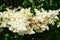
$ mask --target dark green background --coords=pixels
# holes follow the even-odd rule
[[[2,12],[6,10],[5,8],[9,8],[9,7],[12,9],[17,8],[19,6],[24,7],[22,8],[26,8],[31,7],[31,12],[35,13],[34,12],[34,8],[38,8],[36,9],[41,10],[41,8],[44,8],[46,10],[56,10],[60,8],[60,0],[43,0],[45,1],[39,0],[0,0],[0,12]],[[54,26],[50,25],[49,26],[50,30],[48,32],[46,29],[46,31],[42,33],[38,33],[30,35],[25,35],[23,36],[19,35],[16,33],[11,32],[8,28],[0,28],[0,40],[60,40],[60,28],[58,28],[56,27],[58,22],[60,22],[60,20],[57,21],[57,23],[56,21]],[[59,14],[58,17],[60,18]],[[13,7],[11,7],[9,6],[11,6]]]

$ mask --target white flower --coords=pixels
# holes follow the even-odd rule
[[[38,27],[39,28],[41,28],[41,32],[45,30],[45,29],[49,30],[49,27],[46,25],[50,24],[54,25],[54,22],[59,19],[57,16],[58,14],[59,16],[58,10],[52,10],[46,11],[43,9],[42,8],[42,12],[36,9],[35,10],[36,16],[32,18],[37,21],[39,22],[36,23],[37,27],[32,27],[35,29]],[[39,24],[40,25],[38,25],[38,24]],[[38,31],[39,31],[39,30],[38,29]]]
[[[55,21],[59,19],[57,16],[59,11],[57,10],[51,10],[47,11],[43,9],[42,8],[42,12],[36,9],[35,10],[36,15],[35,16],[31,16],[34,15],[30,12],[30,8],[27,9],[26,7],[26,9],[22,8],[21,8],[22,9],[18,11],[16,10],[20,8],[17,8],[16,8],[12,10],[7,8],[7,11],[1,12],[0,13],[0,24],[1,22],[0,27],[8,27],[9,29],[10,30],[14,32],[14,33],[18,33],[19,35],[30,34],[34,34],[36,32],[42,32],[46,30],[49,30],[48,24],[54,24],[54,20]],[[2,17],[2,21],[1,19]]]
[[[24,34],[26,30],[28,35],[28,30],[30,34],[31,32],[30,33],[31,29],[29,29],[28,23],[30,22],[26,21],[31,17],[32,17],[32,15],[30,11],[30,9],[31,8],[27,9],[22,8],[21,10],[16,12],[17,9],[12,10],[8,9],[6,10],[8,11],[4,11],[1,15],[1,17],[2,17],[4,21],[3,21],[1,26],[4,27],[8,27],[9,29],[10,30],[14,32],[17,32],[21,35],[20,31],[21,32]],[[28,29],[27,27],[28,25]]]

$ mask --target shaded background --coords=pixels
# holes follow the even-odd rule
[[[17,8],[19,6],[23,7],[23,8],[28,8],[28,7],[31,7],[31,11],[34,12],[34,8],[37,8],[38,10],[41,10],[41,8],[44,8],[45,10],[56,10],[60,8],[60,0],[0,0],[0,12],[2,12],[6,10],[5,8],[9,7],[8,8],[10,7],[11,9]],[[46,30],[45,32],[42,33],[37,33],[32,35],[24,35],[24,36],[19,35],[16,33],[11,32],[8,28],[0,28],[0,40],[60,40],[60,28],[55,27],[57,26],[57,23],[60,22],[60,20],[56,22],[55,22],[55,25],[53,26],[52,25],[49,25],[50,30],[49,31]],[[60,18],[60,16],[58,15],[59,18]],[[11,6],[11,7],[10,6]]]

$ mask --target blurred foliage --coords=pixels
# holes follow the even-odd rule
[[[58,23],[59,21],[60,23],[60,20],[59,20],[56,22],[55,23],[54,27],[53,25],[49,25],[50,30],[48,32],[46,29],[46,31],[42,33],[38,33],[31,35],[25,35],[23,36],[19,35],[16,33],[11,32],[8,28],[0,28],[0,40],[60,40],[60,28],[58,28],[56,27]],[[34,8],[36,8],[40,10],[42,9],[40,8],[44,8],[46,10],[51,10],[49,9],[54,10],[55,10],[60,8],[60,0],[0,0],[0,12],[2,12],[6,10],[5,8],[10,7],[10,5],[12,9],[16,7],[16,9],[19,5],[20,6],[24,8],[32,7],[31,8],[32,12],[34,12]],[[58,16],[60,17],[59,14]],[[7,32],[7,30],[8,30],[8,31]]]
[[[12,6],[12,8],[20,6],[26,8],[31,7],[32,9],[36,8],[40,10],[42,8],[43,8],[47,10],[51,9],[52,10],[59,9],[60,7],[60,0],[0,0],[0,6],[3,4],[5,4],[6,7],[9,6],[7,7]]]

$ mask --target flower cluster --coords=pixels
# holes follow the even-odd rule
[[[42,8],[42,12],[38,11],[40,10],[35,9],[35,13],[36,13],[35,17],[32,18],[35,20],[35,21],[37,25],[32,26],[35,28],[33,29],[38,29],[39,31],[37,32],[42,32],[47,29],[48,31],[49,29],[48,24],[50,24],[54,25],[54,22],[59,19],[57,15],[59,14],[58,11],[59,10],[51,10],[47,11],[43,9]]]
[[[52,10],[46,11],[43,9],[42,8],[42,12],[36,9],[35,10],[36,15],[34,16],[33,17],[33,13],[30,12],[30,8],[26,9],[22,8],[21,9],[20,11],[17,11],[17,9],[12,9],[14,10],[8,9],[6,10],[8,11],[0,12],[0,27],[8,27],[9,29],[10,30],[14,32],[19,33],[19,35],[29,34],[33,34],[37,32],[42,32],[46,30],[46,29],[49,30],[48,24],[54,24],[54,21],[58,20],[60,18],[57,17],[58,13],[59,15],[58,10]]]

